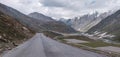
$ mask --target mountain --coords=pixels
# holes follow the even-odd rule
[[[106,33],[116,35],[116,40],[117,38],[120,42],[120,37],[119,39],[120,35],[120,10],[118,10],[118,11],[111,15],[107,17],[100,22],[89,30],[88,29],[88,33],[94,33],[96,31],[105,33],[103,32],[108,32]]]
[[[30,13],[29,16],[39,20],[41,20],[45,22],[54,21],[51,17],[49,17],[37,12],[32,12],[34,13]]]
[[[2,52],[6,50],[11,49],[21,43],[29,38],[30,38],[34,35],[34,31],[33,31],[21,24],[17,21],[16,22],[15,18],[3,13],[1,10],[1,8],[0,9],[0,56]],[[1,4],[0,6],[1,7]]]
[[[37,32],[39,32],[49,30],[60,32],[70,33],[75,32],[76,32],[74,29],[61,22],[58,22],[49,17],[45,16],[46,15],[41,14],[34,12],[36,13],[31,13],[30,16],[32,16],[32,17],[30,17],[12,8],[2,4],[0,4],[0,11],[4,12],[3,13],[8,15],[12,17],[18,21],[22,24],[31,29]],[[32,18],[34,16],[36,18]],[[37,16],[38,15],[40,16]],[[49,21],[50,20],[52,21]]]
[[[44,29],[49,30],[61,32],[65,32],[63,33],[68,32],[66,33],[76,32],[74,29],[62,22],[58,21],[55,20],[50,17],[44,15],[40,13],[34,12],[32,13],[30,13],[29,16],[35,19],[40,20],[38,24],[39,25],[43,27]]]
[[[61,19],[57,20],[63,22],[67,24],[67,22],[68,20],[64,18],[59,18]]]
[[[64,22],[72,27],[76,30],[82,32],[86,32],[87,31],[94,26],[99,23],[99,22],[110,14],[110,11],[108,15],[108,12],[107,12],[100,14],[97,12],[96,12],[92,14],[87,14],[82,16],[73,18],[74,19],[69,19],[66,21],[64,21]]]

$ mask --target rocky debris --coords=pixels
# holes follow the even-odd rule
[[[2,5],[0,3],[0,56],[2,52],[3,53],[5,51],[10,50],[15,47],[22,43],[34,35],[34,31],[31,30],[20,23],[13,17],[12,17],[7,14],[3,13],[1,9]]]

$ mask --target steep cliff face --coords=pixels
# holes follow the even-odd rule
[[[106,33],[116,35],[117,39],[119,39],[120,40],[119,36],[120,38],[120,10],[115,13],[102,20],[102,21],[95,26],[91,28],[88,32],[88,33],[92,33],[96,31],[101,32],[108,32]]]
[[[4,51],[10,49],[11,49],[16,46],[23,42],[29,38],[31,38],[33,36],[34,32],[24,26],[17,21],[16,22],[15,18],[5,14],[1,11],[0,12],[0,54]]]

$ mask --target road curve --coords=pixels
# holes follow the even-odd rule
[[[76,48],[62,43],[60,43],[45,36],[41,33],[37,33],[34,37],[23,44],[22,44],[19,46],[10,51],[3,56],[4,57],[106,57],[106,56],[92,52]]]

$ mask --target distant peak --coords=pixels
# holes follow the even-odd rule
[[[30,12],[29,16],[34,18],[37,19],[45,21],[54,21],[52,18],[41,13],[35,12],[31,13]]]
[[[39,15],[46,16],[44,14],[36,12],[32,12],[34,13],[30,13],[29,15]]]

